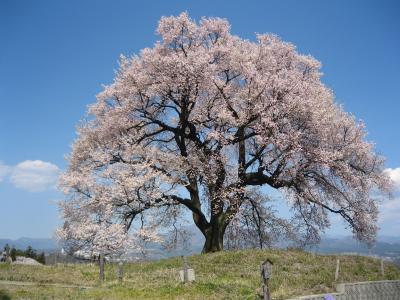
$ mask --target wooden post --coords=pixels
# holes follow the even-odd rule
[[[263,292],[263,299],[266,300],[271,300],[270,294],[269,283],[269,278],[271,277],[272,273],[272,267],[273,263],[268,258],[261,266],[261,275],[263,286],[262,284]]]
[[[104,254],[102,253],[100,253],[99,260],[99,277],[100,281],[104,281],[105,278],[104,273]]]
[[[5,254],[6,252],[5,261],[8,262],[9,262],[10,252],[10,246],[9,248],[8,243],[5,247]]]
[[[335,281],[337,281],[339,276],[340,261],[341,260],[337,259],[336,267],[335,276]]]
[[[187,257],[185,256],[183,256],[184,262],[184,283],[187,283],[189,281],[188,278],[188,268]]]
[[[123,262],[120,261],[118,265],[118,279],[121,283],[123,280]]]
[[[382,258],[381,261],[381,275],[384,276],[385,275],[384,270],[384,262]]]
[[[5,248],[6,253],[5,262],[8,263],[12,263],[12,260],[10,250],[10,248],[7,244]]]

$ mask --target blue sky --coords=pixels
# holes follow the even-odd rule
[[[54,187],[57,174],[66,167],[65,155],[69,153],[71,144],[75,137],[75,126],[84,115],[88,104],[93,102],[102,85],[112,82],[120,53],[128,55],[138,53],[140,49],[152,46],[157,39],[155,31],[159,18],[164,15],[176,15],[185,10],[197,21],[201,16],[225,17],[230,21],[233,33],[248,39],[254,39],[256,33],[271,32],[296,45],[301,53],[312,55],[323,63],[324,83],[333,89],[339,102],[349,111],[366,123],[369,139],[375,142],[377,151],[385,156],[390,173],[400,186],[400,131],[399,120],[400,106],[400,4],[397,0],[387,1],[285,1],[140,1],[37,1],[1,0],[0,6],[0,238],[35,237],[50,237],[59,221],[55,200],[62,197]],[[393,235],[400,226],[400,197],[382,205],[382,234]],[[344,231],[340,230],[330,231],[335,233]]]

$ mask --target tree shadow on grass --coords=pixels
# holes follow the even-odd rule
[[[7,293],[8,292],[2,289],[0,289],[0,300],[10,300],[11,298],[9,294]]]

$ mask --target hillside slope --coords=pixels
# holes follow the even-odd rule
[[[182,258],[178,257],[156,261],[132,263],[125,265],[125,280],[121,285],[116,279],[116,265],[107,264],[105,283],[99,284],[97,280],[98,268],[94,265],[38,266],[0,265],[0,280],[25,281],[40,283],[33,287],[14,286],[0,283],[0,292],[13,298],[34,298],[98,299],[255,299],[261,292],[261,285],[259,271],[261,262],[268,258],[274,262],[273,275],[271,280],[272,298],[277,299],[284,299],[295,296],[334,291],[334,276],[337,257],[341,262],[341,269],[339,282],[350,282],[389,279],[400,279],[400,269],[390,264],[385,264],[385,276],[380,275],[380,261],[373,258],[357,256],[350,256],[314,255],[310,253],[301,251],[267,250],[244,250],[192,256],[188,258],[189,266],[195,269],[196,275],[196,282],[186,285],[181,284],[178,280],[178,273],[182,266]],[[46,283],[55,283],[69,285],[94,286],[94,289],[61,288],[45,286]]]

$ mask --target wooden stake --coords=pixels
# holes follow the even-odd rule
[[[337,281],[339,276],[340,262],[340,261],[341,260],[337,259],[336,269],[335,276],[335,281]]]
[[[188,268],[187,257],[185,256],[183,257],[184,261],[184,282],[187,283],[189,281],[188,276]]]
[[[123,280],[123,262],[119,262],[118,267],[118,279],[121,283]]]
[[[102,253],[100,253],[99,260],[99,277],[100,281],[104,281],[105,278],[104,273],[104,254]]]
[[[262,282],[263,296],[263,300],[271,300],[270,294],[269,281],[270,276],[271,278],[272,272],[272,260],[271,262],[268,258],[264,263],[262,263],[260,270]]]

